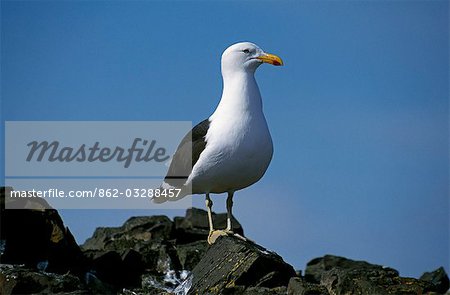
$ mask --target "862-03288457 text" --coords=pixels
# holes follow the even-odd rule
[[[23,190],[11,191],[10,198],[87,198],[119,198],[123,197],[130,198],[177,198],[181,190],[176,188],[163,189],[161,188],[154,189],[134,188],[121,189],[113,188],[96,188],[92,190],[72,190],[66,191],[58,189],[38,190]]]

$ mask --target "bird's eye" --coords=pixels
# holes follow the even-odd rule
[[[246,54],[250,53],[250,50],[248,49],[246,49],[242,51]]]

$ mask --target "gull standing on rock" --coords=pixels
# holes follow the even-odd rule
[[[183,138],[174,155],[167,174],[160,188],[165,189],[177,188],[182,190],[177,198],[169,198],[161,197],[152,199],[157,203],[168,201],[175,201],[189,194],[205,194],[209,225],[210,229],[208,239],[211,245],[219,235],[233,234],[232,227],[232,210],[234,193],[255,183],[264,175],[272,158],[273,152],[273,146],[271,137],[263,111],[262,99],[254,75],[256,69],[263,63],[279,66],[284,64],[278,56],[266,53],[258,46],[249,42],[241,42],[228,47],[222,55],[221,68],[223,79],[223,91],[221,99],[214,113],[207,119],[197,125]],[[210,197],[211,193],[217,194],[228,193],[226,204],[227,210],[227,226],[225,230],[214,230],[212,215],[212,207],[213,203]]]

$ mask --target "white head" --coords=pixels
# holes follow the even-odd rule
[[[249,73],[253,74],[258,67],[263,63],[268,63],[274,65],[279,66],[283,65],[281,58],[273,54],[266,53],[259,47],[255,44],[248,42],[241,42],[230,46],[223,52],[221,61],[222,73],[224,75],[232,74],[240,72]]]

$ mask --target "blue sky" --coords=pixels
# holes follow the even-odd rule
[[[1,1],[1,93],[2,125],[5,120],[187,120],[196,123],[211,115],[221,95],[220,56],[225,48],[238,41],[252,41],[268,52],[279,54],[285,62],[285,67],[260,66],[256,75],[264,101],[264,108],[275,146],[275,153],[269,170],[260,182],[235,194],[235,214],[251,239],[277,252],[298,269],[303,269],[308,260],[329,253],[395,267],[404,275],[415,276],[443,265],[449,270],[449,131],[448,127],[449,63],[449,5],[447,1],[246,1],[200,2],[126,1]],[[159,214],[182,215],[180,211],[95,211],[63,210],[61,215],[80,243],[90,236],[96,226],[119,225],[130,216]],[[215,197],[215,211],[225,211],[224,197]],[[203,197],[196,197],[195,205],[203,209]]]

